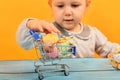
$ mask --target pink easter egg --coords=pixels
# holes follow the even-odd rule
[[[51,58],[55,58],[58,57],[58,51],[56,47],[52,48],[52,49],[48,54],[47,52],[47,57]]]

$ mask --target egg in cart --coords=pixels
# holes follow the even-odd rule
[[[75,47],[72,43],[71,45],[72,41],[72,37],[66,37],[60,36],[57,41],[53,44],[54,43],[50,44],[51,42],[50,43],[51,39],[50,41],[49,39],[47,43],[49,44],[46,44],[44,39],[46,39],[43,37],[47,35],[43,34],[45,35],[41,34],[40,34],[34,31],[35,30],[31,30],[29,31],[32,36],[34,40],[34,43],[33,43],[35,47],[35,50],[37,55],[40,54],[41,58],[40,56],[39,60],[41,64],[36,64],[38,62],[35,62],[35,71],[36,73],[37,71],[39,80],[42,80],[44,77],[43,73],[60,71],[64,72],[64,75],[67,76],[69,75],[69,68],[70,68],[67,64],[59,63],[60,60],[64,58],[70,58],[72,56],[76,56],[76,45]],[[48,67],[55,66],[54,69],[49,68],[47,69],[42,69],[41,67],[45,66],[43,67],[47,66]],[[49,37],[52,38],[52,36]],[[52,41],[54,41],[53,39]]]

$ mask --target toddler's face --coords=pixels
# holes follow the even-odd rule
[[[87,7],[86,5],[86,3],[87,5],[86,0],[52,0],[51,4],[51,8],[56,22],[64,28],[68,30],[72,30],[70,31],[74,30],[75,27],[78,26],[78,25],[82,18],[85,12]]]

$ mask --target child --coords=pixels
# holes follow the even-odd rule
[[[42,20],[36,19],[25,19],[21,24],[17,32],[17,41],[20,45],[22,47],[27,50],[33,48],[34,46],[32,45],[34,41],[29,33],[29,30],[32,29],[39,32],[49,33],[54,32],[58,34],[61,34],[65,36],[71,36],[75,39],[77,50],[77,55],[73,57],[78,58],[90,58],[94,57],[94,51],[102,57],[107,57],[108,54],[112,52],[116,52],[116,47],[117,49],[120,45],[117,45],[119,44],[109,42],[107,39],[97,28],[89,26],[89,25],[82,24],[81,21],[84,14],[89,6],[91,1],[89,0],[49,0],[48,2],[52,10],[55,20],[54,22],[50,22]]]

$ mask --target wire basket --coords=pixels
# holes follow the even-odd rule
[[[43,44],[43,45],[40,44],[37,49],[40,50],[41,56],[40,61],[41,59],[44,64],[47,60],[48,61],[52,60],[52,61],[56,59],[69,58],[72,56],[73,53],[74,55],[75,51],[75,46],[71,45],[67,45],[59,44],[54,45],[54,46],[49,44],[47,45]]]
[[[113,67],[120,70],[120,53],[118,52],[114,52],[109,54],[108,53],[108,58]]]
[[[30,33],[33,37],[35,41],[34,45],[35,47],[36,54],[40,54],[41,57],[39,59],[42,64],[35,64],[35,71],[38,72],[38,76],[39,80],[42,80],[44,78],[43,73],[48,72],[63,71],[65,76],[68,76],[69,74],[69,66],[66,64],[59,63],[60,60],[64,58],[70,58],[71,56],[75,56],[76,54],[76,47],[72,44],[68,44],[68,42],[66,43],[61,43],[63,44],[59,43],[62,41],[60,39],[60,41],[56,43],[57,44],[44,44],[43,39],[42,39],[44,35],[40,35],[32,30],[30,30]],[[45,70],[45,69],[43,70],[40,68],[44,66],[46,66],[49,68]],[[52,69],[49,69],[50,66],[56,66]],[[62,37],[62,39],[66,39],[66,37]],[[58,60],[57,62],[55,61]],[[61,39],[61,36],[60,38]]]

